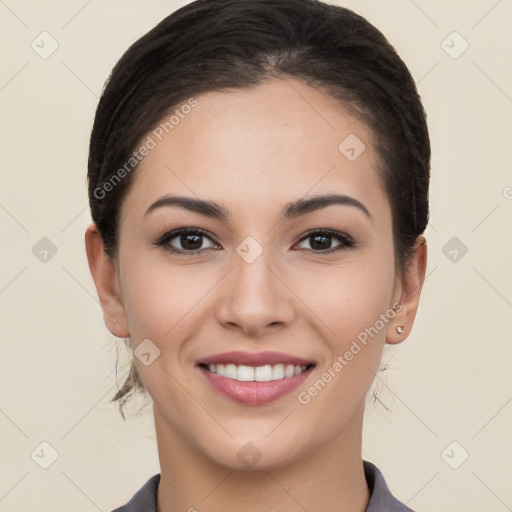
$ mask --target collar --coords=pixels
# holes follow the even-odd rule
[[[395,498],[391,493],[380,470],[371,462],[363,460],[363,465],[365,477],[369,488],[370,496],[370,500],[365,512],[414,512],[410,508]],[[126,505],[116,509],[111,512],[156,512],[157,492],[161,474],[159,473],[150,478],[136,493]]]

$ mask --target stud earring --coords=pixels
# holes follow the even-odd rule
[[[404,331],[403,326],[398,326],[397,325],[396,330],[398,334],[403,334]]]

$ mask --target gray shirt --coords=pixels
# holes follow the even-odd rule
[[[370,462],[363,460],[364,471],[370,494],[370,500],[365,512],[413,512],[411,509],[396,499],[390,492],[382,474],[376,466]],[[111,512],[156,512],[156,502],[158,485],[160,480],[160,474],[156,474],[149,479],[137,492],[127,504],[117,509]]]

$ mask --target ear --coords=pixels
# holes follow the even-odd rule
[[[398,284],[398,291],[402,294],[394,302],[400,302],[402,307],[395,308],[396,313],[392,322],[390,322],[386,338],[386,342],[390,344],[396,344],[405,340],[411,332],[417,311],[420,297],[425,278],[427,259],[427,245],[425,237],[421,235],[417,239],[415,244],[413,257],[408,265],[404,275]],[[400,335],[396,330],[397,326],[402,326],[404,332]]]
[[[102,239],[98,231],[97,226],[93,223],[87,229],[85,233],[85,242],[86,250],[89,266],[97,291],[103,312],[105,324],[109,330],[114,336],[122,338],[129,336],[125,311],[119,284],[117,271],[115,264],[109,256],[105,253]]]

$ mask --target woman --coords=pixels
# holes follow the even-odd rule
[[[197,0],[176,11],[130,47],[113,69],[98,105],[90,143],[88,186],[93,222],[85,234],[87,256],[109,331],[126,339],[134,354],[130,375],[114,399],[122,405],[134,391],[146,390],[152,399],[161,472],[153,476],[119,512],[198,510],[366,512],[411,510],[392,496],[379,469],[361,456],[363,414],[366,395],[378,369],[384,343],[399,344],[412,330],[425,274],[430,148],[425,114],[409,71],[382,34],[363,18],[346,9],[311,0]]]

